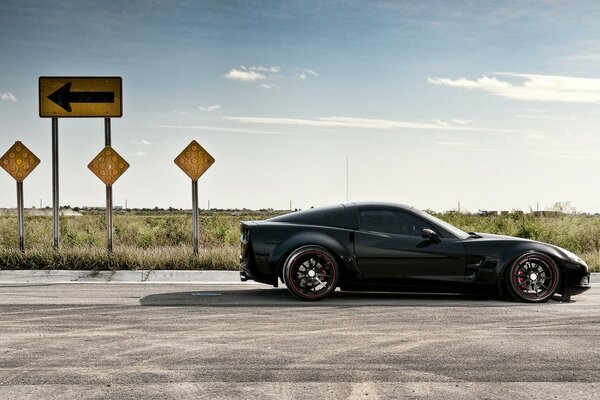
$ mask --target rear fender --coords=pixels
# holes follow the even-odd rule
[[[283,265],[288,255],[294,250],[300,247],[310,245],[315,245],[323,247],[333,253],[341,264],[343,277],[344,269],[354,270],[358,271],[354,257],[354,243],[349,241],[349,237],[354,232],[346,231],[347,232],[340,231],[340,235],[344,236],[349,245],[344,245],[341,241],[327,234],[316,232],[300,232],[288,238],[284,241],[278,244],[271,252],[269,262],[273,269],[280,277]]]

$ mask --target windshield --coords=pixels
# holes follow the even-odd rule
[[[438,225],[442,227],[454,235],[461,239],[465,239],[471,236],[469,234],[450,224],[436,217],[421,210],[413,209],[412,211],[420,214],[429,220]]]

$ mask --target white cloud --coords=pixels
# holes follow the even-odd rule
[[[272,73],[278,73],[281,71],[280,67],[276,66],[267,67],[259,66],[253,66],[246,69],[253,71],[265,72]]]
[[[231,116],[224,119],[249,124],[286,125],[315,127],[319,128],[328,127],[361,128],[384,130],[397,129],[422,129],[443,130],[476,131],[515,132],[511,130],[470,126],[436,120],[431,122],[411,121],[348,117],[322,117],[314,119],[286,118],[256,117],[249,117]]]
[[[281,75],[282,69],[278,66],[251,66],[247,67],[242,65],[236,68],[230,69],[224,76],[225,78],[237,81],[246,82],[254,82],[259,81],[280,79],[285,77]],[[314,69],[296,69],[294,75],[288,75],[287,78],[294,78],[304,80],[310,77],[318,77],[319,75]],[[259,85],[262,89],[272,89],[277,87],[276,85],[268,83]]]
[[[295,75],[295,77],[301,80],[303,80],[305,79],[310,75],[317,77],[319,76],[318,73],[311,69],[303,69]]]
[[[220,105],[218,105],[214,104],[216,105],[202,106],[197,106],[198,110],[204,111],[207,112],[212,112],[222,108]]]
[[[439,78],[428,78],[427,81],[432,84],[468,90],[480,90],[495,95],[512,99],[535,101],[551,101],[581,103],[600,103],[600,79],[550,75],[520,74],[507,72],[509,73],[498,73],[492,74],[502,77],[516,78],[517,83],[500,79],[495,76],[489,77],[485,75],[475,81],[464,78],[455,79]]]
[[[548,139],[548,137],[545,133],[541,132],[531,131],[527,133],[527,138],[534,140],[544,140]]]
[[[130,140],[131,145],[132,144],[141,145],[151,145],[155,143],[148,141],[144,139],[138,140],[132,139],[134,140]]]
[[[267,78],[264,74],[253,71],[241,69],[231,69],[225,76],[225,78],[238,81],[247,82],[251,82],[259,80],[263,80]]]
[[[497,148],[482,147],[481,145],[475,143],[465,142],[452,141],[442,140],[435,140],[430,143],[439,146],[445,146],[466,151],[487,152],[496,153],[504,151]]]
[[[451,121],[450,122],[461,125],[465,125],[473,123],[473,120],[467,119],[451,119]]]
[[[534,113],[547,113],[551,111],[547,109],[537,108],[525,108],[524,111]]]
[[[146,153],[143,151],[137,151],[137,152],[130,154],[130,156],[137,157],[141,157],[146,156]]]
[[[280,135],[288,135],[288,133],[275,131],[268,131],[251,129],[237,128],[218,127],[204,126],[183,126],[163,125],[159,125],[160,128],[172,129],[191,130],[197,130],[214,131],[236,133],[246,133],[257,134]]]
[[[187,111],[183,110],[174,110],[175,115],[176,114],[183,115],[187,115],[188,113]]]
[[[516,114],[515,117],[525,119],[533,119],[550,121],[557,122],[574,122],[583,118],[572,115],[555,115],[536,113],[538,114]]]
[[[431,143],[438,145],[448,146],[457,147],[466,147],[471,148],[480,147],[476,144],[466,142],[462,142],[444,141],[434,141]]]
[[[237,69],[233,68],[226,73],[224,77],[228,79],[245,82],[251,82],[268,79],[267,75],[270,75],[278,73],[282,70],[277,66],[266,67],[260,66],[253,66],[249,67],[241,66]]]
[[[9,92],[4,92],[6,93],[0,93],[0,100],[15,102],[19,101],[18,100],[15,95]]]
[[[555,159],[558,158],[574,160],[583,161],[600,161],[600,152],[589,151],[585,150],[571,149],[565,148],[567,149],[553,150],[533,150],[528,153]]]

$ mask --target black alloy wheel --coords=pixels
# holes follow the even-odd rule
[[[300,299],[305,300],[319,300],[326,296],[336,288],[339,274],[337,263],[334,256],[325,249],[319,246],[304,246],[293,251],[286,260],[283,271],[283,280],[291,294]]]
[[[528,253],[519,257],[511,266],[508,270],[507,283],[511,293],[518,300],[529,302],[541,302],[545,301],[555,294],[559,286],[560,276],[560,272],[557,265],[550,257],[540,253]]]

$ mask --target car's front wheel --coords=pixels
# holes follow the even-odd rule
[[[512,295],[518,300],[529,302],[540,302],[545,301],[555,294],[559,286],[560,276],[560,272],[558,266],[550,257],[540,253],[527,253],[516,259],[507,270],[507,275],[506,279],[508,287]]]
[[[283,280],[291,294],[300,299],[305,300],[319,300],[326,296],[336,288],[339,275],[338,265],[333,255],[325,249],[319,246],[304,246],[293,251],[286,260],[283,269]]]

